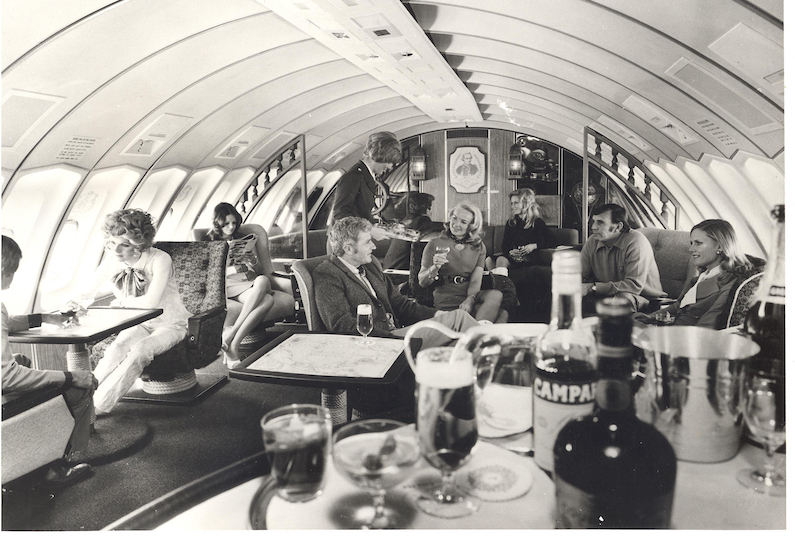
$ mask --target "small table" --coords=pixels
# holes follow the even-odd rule
[[[345,389],[353,387],[364,387],[391,384],[396,382],[408,364],[402,351],[403,339],[398,337],[368,337],[374,344],[370,346],[359,346],[355,343],[362,337],[321,332],[305,332],[287,331],[242,361],[241,366],[229,371],[230,377],[248,381],[296,385],[334,389]],[[384,366],[389,368],[381,375],[348,375],[344,371],[338,374],[313,371],[312,361],[332,347],[341,348],[349,359],[358,354],[361,358],[366,352],[382,353]],[[278,366],[268,370],[258,369],[256,364],[263,356],[267,361],[268,355],[278,355],[281,360]],[[287,364],[281,351],[292,347],[300,336],[303,343],[290,358],[295,366],[287,370]],[[350,369],[360,368],[354,362],[350,362]],[[415,351],[419,349],[420,342],[416,340],[417,346]]]
[[[9,334],[9,341],[14,343],[33,344],[68,344],[67,367],[68,371],[81,370],[91,370],[87,345],[101,340],[112,334],[154,318],[162,314],[163,309],[144,309],[97,307],[89,307],[85,316],[79,317],[79,325],[66,328],[62,328],[48,324],[37,327],[15,332]]]
[[[737,471],[759,461],[763,450],[745,443],[739,454],[730,460],[719,463],[679,462],[672,520],[672,529],[785,529],[787,499],[759,494],[740,485],[734,478]],[[212,530],[245,530],[250,528],[249,518],[251,502],[269,479],[266,455],[261,452],[182,487],[140,508],[105,529]],[[528,457],[520,456],[483,441],[471,460],[458,471],[463,473],[480,462],[508,464],[517,471],[532,477],[532,486],[527,493],[503,502],[484,501],[479,511],[465,518],[446,520],[428,516],[411,505],[412,485],[421,474],[427,474],[429,469],[425,462],[420,463],[416,475],[387,493],[387,504],[404,510],[404,527],[408,529],[526,529],[531,528],[550,529],[555,527],[554,482]],[[268,528],[339,529],[346,528],[346,513],[350,506],[369,501],[368,493],[342,478],[329,459],[327,483],[323,495],[308,503],[292,504],[277,498],[272,501],[267,510]]]

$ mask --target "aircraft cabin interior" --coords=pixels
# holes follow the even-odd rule
[[[663,296],[679,305],[698,265],[691,230],[705,220],[729,221],[737,251],[747,257],[755,282],[742,294],[737,280],[715,332],[742,328],[760,282],[784,261],[785,148],[784,0],[5,0],[0,8],[2,97],[3,375],[9,350],[27,356],[29,369],[64,372],[63,385],[79,385],[118,344],[107,336],[161,321],[141,316],[81,339],[80,317],[87,309],[71,310],[77,329],[47,327],[47,314],[63,312],[112,258],[120,238],[108,239],[106,217],[122,209],[141,209],[151,221],[154,247],[166,252],[186,313],[178,345],[154,356],[111,412],[98,399],[105,372],[94,394],[88,447],[80,453],[91,468],[71,485],[46,492],[37,482],[75,445],[65,438],[39,460],[28,459],[57,429],[45,419],[32,426],[43,435],[21,435],[11,425],[32,409],[6,414],[6,378],[3,383],[3,530],[98,530],[103,528],[246,529],[267,528],[355,528],[351,505],[370,496],[347,482],[347,496],[327,482],[324,494],[314,501],[257,512],[258,484],[271,469],[264,456],[260,420],[269,411],[294,403],[331,407],[348,394],[334,430],[356,417],[354,397],[378,384],[303,381],[258,372],[253,362],[296,334],[334,332],[317,296],[326,291],[316,267],[330,251],[340,179],[363,167],[370,136],[387,131],[399,141],[400,155],[376,181],[369,219],[379,227],[408,222],[413,195],[428,194],[427,216],[441,227],[461,204],[479,209],[486,257],[508,256],[503,245],[517,192],[529,188],[554,245],[537,253],[546,295],[528,299],[528,282],[484,271],[442,277],[438,285],[483,279],[483,292],[501,293],[507,326],[549,325],[554,314],[551,260],[560,250],[581,251],[594,233],[595,210],[606,203],[624,208],[627,226],[650,243]],[[785,499],[747,490],[733,476],[740,468],[765,462],[765,451],[746,429],[730,460],[707,464],[680,455],[671,529],[784,529]],[[449,521],[406,506],[397,528],[555,528],[555,477],[522,451],[480,438],[478,451],[521,457],[513,471],[532,465],[533,487],[510,500],[484,498],[479,512]],[[232,296],[228,273],[237,241],[208,240],[208,232],[219,229],[218,203],[227,203],[240,217],[235,231],[252,237],[267,290],[256,307]],[[438,293],[422,286],[428,262],[418,230],[401,266],[389,266],[390,247],[402,239],[374,240],[372,257],[397,294],[431,308]],[[149,310],[155,305],[123,305],[118,277],[95,289],[86,314],[113,314],[116,307]],[[45,324],[15,333],[5,320],[41,315]],[[22,252],[7,285],[7,238]],[[389,417],[413,423],[416,407],[411,402]],[[386,501],[392,513],[403,505],[390,490]],[[251,327],[242,317],[267,303]],[[770,459],[782,465],[785,449],[778,443]]]

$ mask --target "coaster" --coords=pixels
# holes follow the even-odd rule
[[[456,475],[456,482],[460,488],[468,493],[485,501],[494,502],[508,501],[523,496],[531,489],[533,482],[533,477],[530,471],[517,469],[523,468],[522,464],[512,463],[511,458],[518,455],[504,450],[498,456],[476,457],[458,471]]]

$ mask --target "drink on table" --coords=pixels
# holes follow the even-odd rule
[[[442,483],[430,492],[430,496],[419,498],[418,506],[428,514],[446,518],[464,517],[479,509],[480,501],[473,497],[468,497],[453,485],[453,472],[468,461],[478,440],[475,403],[474,370],[470,355],[457,359],[451,357],[453,349],[448,347],[424,349],[417,357],[415,373],[417,385],[416,409],[418,434],[422,453],[428,463],[442,472]]]
[[[744,329],[761,348],[759,354],[751,359],[751,368],[766,370],[780,370],[784,374],[785,342],[785,234],[784,205],[777,205],[772,212],[775,222],[769,259],[758,288],[755,300],[746,316]]]
[[[357,329],[364,338],[357,342],[360,344],[367,345],[372,344],[372,341],[368,340],[367,337],[373,330],[373,319],[372,306],[369,304],[359,304],[357,307]]]
[[[271,411],[262,418],[261,425],[265,450],[271,465],[271,474],[276,481],[277,493],[281,498],[291,502],[304,502],[314,498],[322,493],[331,435],[331,417],[328,410],[319,406],[307,404],[294,404]]]
[[[547,331],[538,340],[536,347],[536,358],[533,405],[534,459],[537,465],[548,472],[553,470],[553,446],[559,430],[571,419],[590,413],[593,407],[596,372],[596,362],[593,333],[582,323],[582,295],[581,264],[579,252],[571,250],[555,251],[553,256],[552,299],[551,322]]]
[[[385,491],[400,483],[410,475],[421,455],[415,429],[400,422],[384,419],[370,419],[355,421],[343,427],[334,435],[333,448],[333,457],[336,469],[346,478],[356,485],[369,491],[373,499],[373,514],[366,517],[363,528],[394,528],[393,513],[385,507]],[[355,515],[357,519],[365,516]]]
[[[569,422],[561,430],[554,445],[557,528],[670,528],[677,463],[673,448],[663,434],[653,426],[638,419],[635,414],[630,383],[633,370],[632,311],[630,302],[624,298],[614,297],[603,300],[596,305],[600,316],[597,333],[598,373],[594,413]]]

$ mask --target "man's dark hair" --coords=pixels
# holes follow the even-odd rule
[[[5,235],[2,235],[2,274],[7,277],[12,275],[17,271],[22,254],[20,247],[13,239]]]
[[[592,216],[604,214],[609,211],[612,223],[622,223],[621,233],[628,233],[631,229],[628,222],[626,209],[620,205],[609,203],[600,206],[593,209]]]

